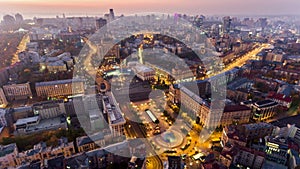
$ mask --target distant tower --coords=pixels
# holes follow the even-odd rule
[[[109,18],[111,21],[115,19],[114,13],[113,9],[110,9],[109,12]]]
[[[223,27],[224,31],[222,32],[226,33],[229,33],[231,29],[231,25],[232,19],[228,16],[227,16],[223,18]]]
[[[15,19],[17,23],[22,23],[23,21],[23,16],[21,14],[17,13],[16,15],[15,13]]]
[[[9,15],[5,15],[4,17],[3,15],[3,23],[6,25],[11,25],[15,23],[15,18],[13,16]]]

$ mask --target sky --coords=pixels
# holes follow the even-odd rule
[[[45,16],[52,16],[61,15],[65,12],[66,16],[70,15],[79,15],[100,16],[107,12],[109,8],[113,8],[116,15],[125,14],[125,15],[146,12],[178,13],[213,15],[291,15],[300,15],[300,0],[0,0],[0,16],[8,14],[22,13],[26,18],[30,18],[36,15]]]

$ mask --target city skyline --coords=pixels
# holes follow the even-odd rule
[[[229,0],[221,1],[216,0],[206,1],[203,0],[184,3],[180,2],[180,0],[176,0],[171,3],[168,1],[162,1],[154,0],[146,2],[131,0],[124,2],[116,0],[104,1],[89,0],[82,4],[82,1],[74,0],[61,1],[55,0],[44,2],[33,0],[26,1],[16,0],[9,1],[5,0],[0,0],[0,16],[4,16],[5,14],[22,13],[25,18],[32,18],[35,16],[55,17],[57,15],[66,14],[67,16],[76,15],[85,16],[83,15],[96,16],[100,16],[107,12],[107,8],[114,8],[116,12],[117,10],[119,15],[122,14],[128,15],[137,13],[148,12],[177,13],[195,14],[216,15],[245,15],[249,16],[266,15],[299,15],[297,8],[300,4],[300,2],[295,0],[289,0],[284,3],[280,0],[275,0],[271,3],[266,1],[260,1],[256,0],[246,1]]]

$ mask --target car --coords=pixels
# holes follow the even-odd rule
[[[154,135],[160,134],[162,132],[159,130],[155,130],[154,133]]]
[[[185,160],[187,156],[186,154],[182,154],[181,157],[184,161]]]

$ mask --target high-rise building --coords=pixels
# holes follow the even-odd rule
[[[230,16],[227,16],[223,18],[223,28],[224,32],[223,30],[224,33],[229,33],[231,29],[231,25],[232,19],[231,20]]]
[[[23,16],[21,14],[17,13],[16,15],[15,13],[15,17],[16,23],[18,23],[19,24],[23,22]]]
[[[10,25],[14,24],[16,20],[15,19],[13,16],[9,15],[5,15],[4,17],[3,15],[3,23],[6,25]]]
[[[113,9],[110,9],[109,12],[109,17],[110,21],[114,20],[115,18]]]

